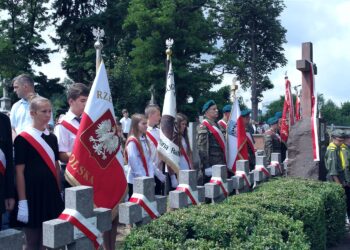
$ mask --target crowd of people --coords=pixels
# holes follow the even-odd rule
[[[57,218],[64,208],[64,189],[71,186],[64,178],[65,167],[71,155],[83,112],[89,95],[89,90],[87,86],[81,83],[73,83],[67,91],[68,111],[60,117],[54,127],[52,112],[52,104],[49,100],[35,93],[33,80],[30,76],[23,74],[13,79],[13,88],[20,100],[13,105],[9,117],[0,112],[0,213],[7,211],[11,212],[11,226],[22,227],[25,234],[25,249],[42,249],[42,222]],[[134,179],[143,176],[155,177],[155,194],[166,195],[169,190],[174,190],[178,185],[177,176],[171,168],[167,168],[157,153],[157,146],[160,139],[160,129],[161,111],[159,106],[155,104],[148,104],[145,109],[144,114],[133,114],[130,119],[127,109],[122,110],[123,119],[116,120],[119,138],[123,143],[125,172],[128,185],[128,196],[132,197]],[[211,166],[219,164],[226,165],[225,148],[225,141],[231,109],[231,105],[224,106],[222,110],[223,116],[219,121],[219,110],[214,100],[209,100],[202,107],[203,120],[198,125],[196,143],[198,148],[200,163],[198,169],[199,183],[204,184],[210,181],[211,175]],[[334,132],[332,136],[333,140],[328,149],[326,156],[326,163],[330,180],[340,183],[344,186],[348,196],[350,192],[349,151],[350,137]],[[277,112],[274,117],[269,118],[267,122],[269,127],[264,128],[265,153],[269,164],[271,153],[281,153],[284,162],[287,148],[281,140],[279,133],[281,118],[281,112]],[[178,113],[176,117],[180,155],[180,161],[179,165],[181,170],[195,169],[187,129],[189,121],[185,114]],[[252,171],[255,167],[255,144],[253,135],[257,130],[252,129],[250,118],[251,111],[247,109],[240,112],[246,130],[249,166]],[[116,234],[117,220],[115,219],[111,230],[104,234],[104,249],[114,249]],[[165,187],[164,183],[169,183],[169,187]]]

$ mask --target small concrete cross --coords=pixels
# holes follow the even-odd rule
[[[169,208],[176,209],[186,207],[195,203],[203,203],[205,200],[204,195],[205,193],[204,186],[197,186],[197,170],[181,170],[179,173],[179,185],[176,190],[169,192]]]
[[[267,170],[266,156],[256,156],[256,165],[254,170],[252,171],[254,175],[254,182],[257,183],[261,182],[268,179],[269,178],[271,174],[270,173],[268,168]]]
[[[107,231],[111,229],[111,225],[112,219],[111,214],[111,210],[106,208],[97,208],[93,209],[93,188],[86,186],[78,186],[65,189],[65,208],[77,211],[101,232]],[[55,249],[67,246],[68,250],[79,249],[95,249],[94,245],[91,240],[84,235],[81,231],[68,221],[60,219],[54,219],[43,223],[43,245],[51,249]]]
[[[222,201],[233,192],[233,180],[231,179],[227,179],[227,169],[226,165],[214,165],[212,168],[212,177],[210,181],[210,182],[205,184],[205,198],[210,199],[211,202],[214,203]]]
[[[235,176],[232,177],[233,183],[233,189],[235,189],[237,194],[250,191],[250,187],[253,182],[253,174],[249,172],[249,161],[247,160],[238,160],[236,163],[236,171]]]
[[[0,249],[3,250],[21,250],[23,249],[24,239],[23,232],[13,229],[8,229],[6,230],[0,231]]]
[[[279,153],[272,153],[271,156],[271,162],[269,166],[267,168],[271,174],[271,176],[283,175],[284,170],[284,166],[281,163],[281,154]]]
[[[128,201],[119,205],[119,222],[123,224],[131,225],[135,224],[137,225],[149,223],[152,219],[148,209],[151,209],[151,215],[154,211],[156,216],[163,215],[166,211],[166,202],[167,197],[163,196],[155,195],[155,183],[153,177],[139,177],[134,179],[133,190],[133,194],[130,200],[134,199],[139,201],[139,203],[132,202]]]

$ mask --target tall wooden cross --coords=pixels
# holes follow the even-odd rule
[[[303,118],[310,117],[311,117],[311,99],[312,93],[311,93],[310,68],[310,63],[313,63],[313,46],[311,42],[305,42],[307,43],[302,43],[302,58],[301,60],[297,60],[296,64],[296,68],[302,72],[302,87],[301,108],[302,116]],[[317,68],[314,64],[314,73],[316,76],[317,72]]]

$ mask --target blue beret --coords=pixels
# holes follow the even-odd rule
[[[342,130],[340,129],[336,129],[332,131],[331,134],[332,137],[342,138],[343,139],[347,137],[346,133]]]
[[[270,125],[272,125],[278,123],[278,118],[274,116],[275,117],[272,117],[267,120],[267,124]]]
[[[231,110],[232,106],[229,104],[227,105],[225,105],[222,110],[223,113],[231,112]]]
[[[241,111],[241,116],[246,117],[244,116],[248,116],[251,112],[251,110],[250,109],[246,109]]]
[[[217,104],[212,100],[207,101],[203,106],[202,108],[202,112],[203,114],[212,106]]]
[[[276,112],[274,116],[278,119],[282,118],[282,113],[283,112],[279,111],[277,112]]]

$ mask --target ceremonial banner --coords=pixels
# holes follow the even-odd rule
[[[127,184],[123,169],[123,158],[121,150],[121,143],[118,139],[113,106],[106,70],[103,61],[100,66],[90,92],[80,125],[74,145],[72,154],[69,159],[66,169],[65,176],[68,182],[73,186],[81,185],[92,186],[94,193],[94,203],[96,207],[101,207],[113,209],[113,215],[115,215],[116,207],[126,192]]]
[[[314,74],[313,67],[313,63],[311,62],[309,63],[310,67],[310,74],[311,102],[312,107],[311,108],[311,125],[312,139],[313,153],[313,157],[314,161],[318,161],[320,160],[319,151],[318,132],[317,113],[317,94],[315,88]]]
[[[169,68],[167,77],[166,88],[160,128],[160,138],[157,149],[160,155],[160,157],[174,172],[178,174],[180,168],[179,165],[180,157],[179,142],[175,120],[176,116],[176,96],[174,78],[172,66],[172,62],[170,60],[169,64]]]
[[[298,121],[301,119],[301,116],[300,112],[301,114],[300,105],[300,99],[298,95],[296,97],[295,111],[296,110],[295,116],[297,122]]]
[[[235,173],[236,171],[236,160],[248,160],[247,137],[244,125],[239,106],[238,99],[236,98],[232,107],[230,117],[228,122],[227,131],[227,152],[226,154],[227,158],[226,160],[228,169]]]
[[[286,76],[285,87],[285,97],[283,111],[282,117],[282,121],[280,125],[281,128],[280,131],[281,140],[286,143],[288,139],[289,133],[289,124],[294,126],[294,107],[293,100],[291,92],[291,86],[290,82]],[[287,115],[289,118],[289,123],[288,125]]]

